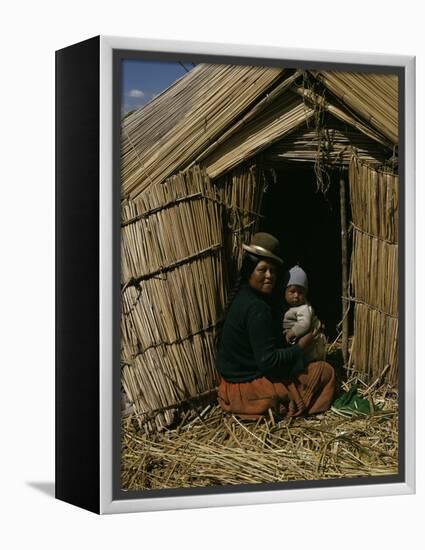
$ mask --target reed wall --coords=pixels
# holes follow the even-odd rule
[[[349,170],[350,200],[352,213],[353,247],[350,278],[351,288],[350,300],[354,305],[354,333],[350,359],[350,367],[365,374],[369,379],[381,376],[391,383],[397,386],[398,376],[398,176],[390,173],[380,172],[361,162],[357,158],[353,158]]]
[[[218,380],[215,368],[216,338],[222,319],[230,277],[238,267],[238,260],[232,260],[234,251],[240,249],[240,243],[249,241],[259,216],[263,187],[259,170],[252,165],[240,168],[214,184],[199,166],[195,166],[185,172],[171,177],[163,184],[153,185],[135,200],[124,200],[122,207],[122,265],[121,280],[122,296],[121,335],[122,381],[125,392],[133,404],[141,425],[148,431],[172,424],[180,404],[215,390]]]

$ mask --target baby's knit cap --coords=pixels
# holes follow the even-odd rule
[[[304,270],[297,265],[292,267],[289,271],[289,279],[287,283],[287,287],[291,285],[297,285],[302,287],[306,290],[308,290],[308,281],[307,276]]]

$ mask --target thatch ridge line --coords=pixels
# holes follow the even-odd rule
[[[210,198],[199,192],[191,194],[177,198],[166,203],[162,205],[145,211],[133,217],[128,219],[121,222],[121,228],[131,224],[141,220],[149,217],[149,216],[176,205],[180,203],[197,199],[202,198]]]
[[[171,346],[182,343],[195,337],[196,336],[212,330],[223,323],[223,319],[218,319],[218,320],[205,326],[198,330],[187,334],[183,337],[178,338],[172,341],[163,341],[152,344],[141,350],[133,356],[134,359],[152,349]],[[133,367],[134,365],[126,361],[122,361],[122,363]]]
[[[356,112],[363,120],[369,120],[372,125],[394,143],[398,142],[398,78],[394,75],[379,75],[343,72],[339,73],[324,71],[316,74],[319,79],[329,91]]]
[[[353,229],[365,235],[369,236],[369,237],[378,241],[384,242],[388,244],[393,246],[398,247],[398,243],[397,241],[393,241],[380,237],[369,232],[361,228],[356,225],[351,221],[350,224]]]
[[[221,134],[218,139],[209,145],[189,166],[189,167],[202,161],[206,158],[220,145],[248,123],[253,118],[265,109],[278,97],[285,91],[301,76],[302,72],[299,70],[292,75],[284,80],[268,93],[256,104],[236,123]]]
[[[219,250],[223,248],[223,243],[216,243],[204,249],[184,258],[182,258],[173,263],[166,266],[162,266],[156,270],[146,274],[136,277],[131,278],[124,284],[122,288],[122,293],[130,286],[138,286],[143,280],[150,279],[159,275],[167,272],[177,268],[184,264],[192,262],[194,260],[198,259],[211,253],[215,253]]]
[[[371,128],[367,126],[347,112],[329,102],[314,92],[310,89],[300,86],[293,86],[293,90],[299,95],[309,101],[314,105],[318,105],[326,110],[342,121],[354,127],[375,141],[392,150],[394,144],[385,137],[376,131],[375,128]]]
[[[120,227],[123,227],[147,218],[152,215],[183,202],[200,199],[203,199],[211,201],[230,210],[234,210],[244,214],[248,214],[260,218],[264,217],[262,214],[249,210],[221,201],[218,199],[208,196],[201,192],[197,192],[168,202],[162,205],[146,211],[122,222]]]
[[[281,139],[266,152],[265,156],[266,162],[280,163],[288,161],[313,163],[317,158],[319,142],[321,146],[320,154],[324,164],[330,166],[349,165],[353,156],[359,157],[363,162],[367,162],[370,166],[377,167],[389,162],[389,151],[376,142],[372,142],[370,138],[355,128],[349,127],[330,113],[327,114],[321,129],[323,132],[320,143],[317,129],[312,128],[306,123],[293,133]]]
[[[370,309],[388,317],[398,320],[398,315],[395,315],[383,310],[376,306],[366,302],[353,296],[347,296],[349,297],[344,297],[344,299],[354,303],[356,304],[360,304]]]
[[[353,154],[352,159],[354,161],[362,167],[367,168],[382,175],[389,176],[393,176],[398,177],[398,175],[391,167],[382,168],[370,164],[370,161],[362,158],[356,154]],[[356,170],[359,171],[359,167],[356,167]]]
[[[307,107],[292,89],[288,89],[286,93],[272,103],[257,117],[248,123],[213,152],[203,163],[209,178],[215,179],[232,170],[242,163],[254,157],[278,141],[284,136],[290,134],[302,125],[306,120],[314,115],[314,110]]]

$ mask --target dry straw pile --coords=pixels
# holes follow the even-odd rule
[[[124,490],[137,490],[260,483],[389,475],[396,474],[398,470],[398,433],[397,396],[389,386],[382,386],[378,389],[365,387],[363,392],[375,406],[372,415],[351,417],[332,410],[318,416],[278,421],[272,416],[253,422],[242,421],[232,415],[224,414],[217,405],[209,405],[202,410],[188,410],[179,425],[151,436],[141,434],[133,415],[122,419],[122,468],[121,483]]]

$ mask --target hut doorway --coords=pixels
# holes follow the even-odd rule
[[[316,176],[311,165],[302,166],[290,162],[274,169],[274,182],[270,184],[264,197],[261,230],[267,231],[275,235],[280,240],[282,255],[288,268],[297,263],[305,269],[309,278],[309,298],[319,317],[325,325],[328,336],[333,339],[337,334],[337,326],[342,317],[341,292],[342,277],[341,256],[341,234],[339,188],[339,179],[336,173],[326,195],[317,190]],[[347,254],[351,257],[351,249]]]

